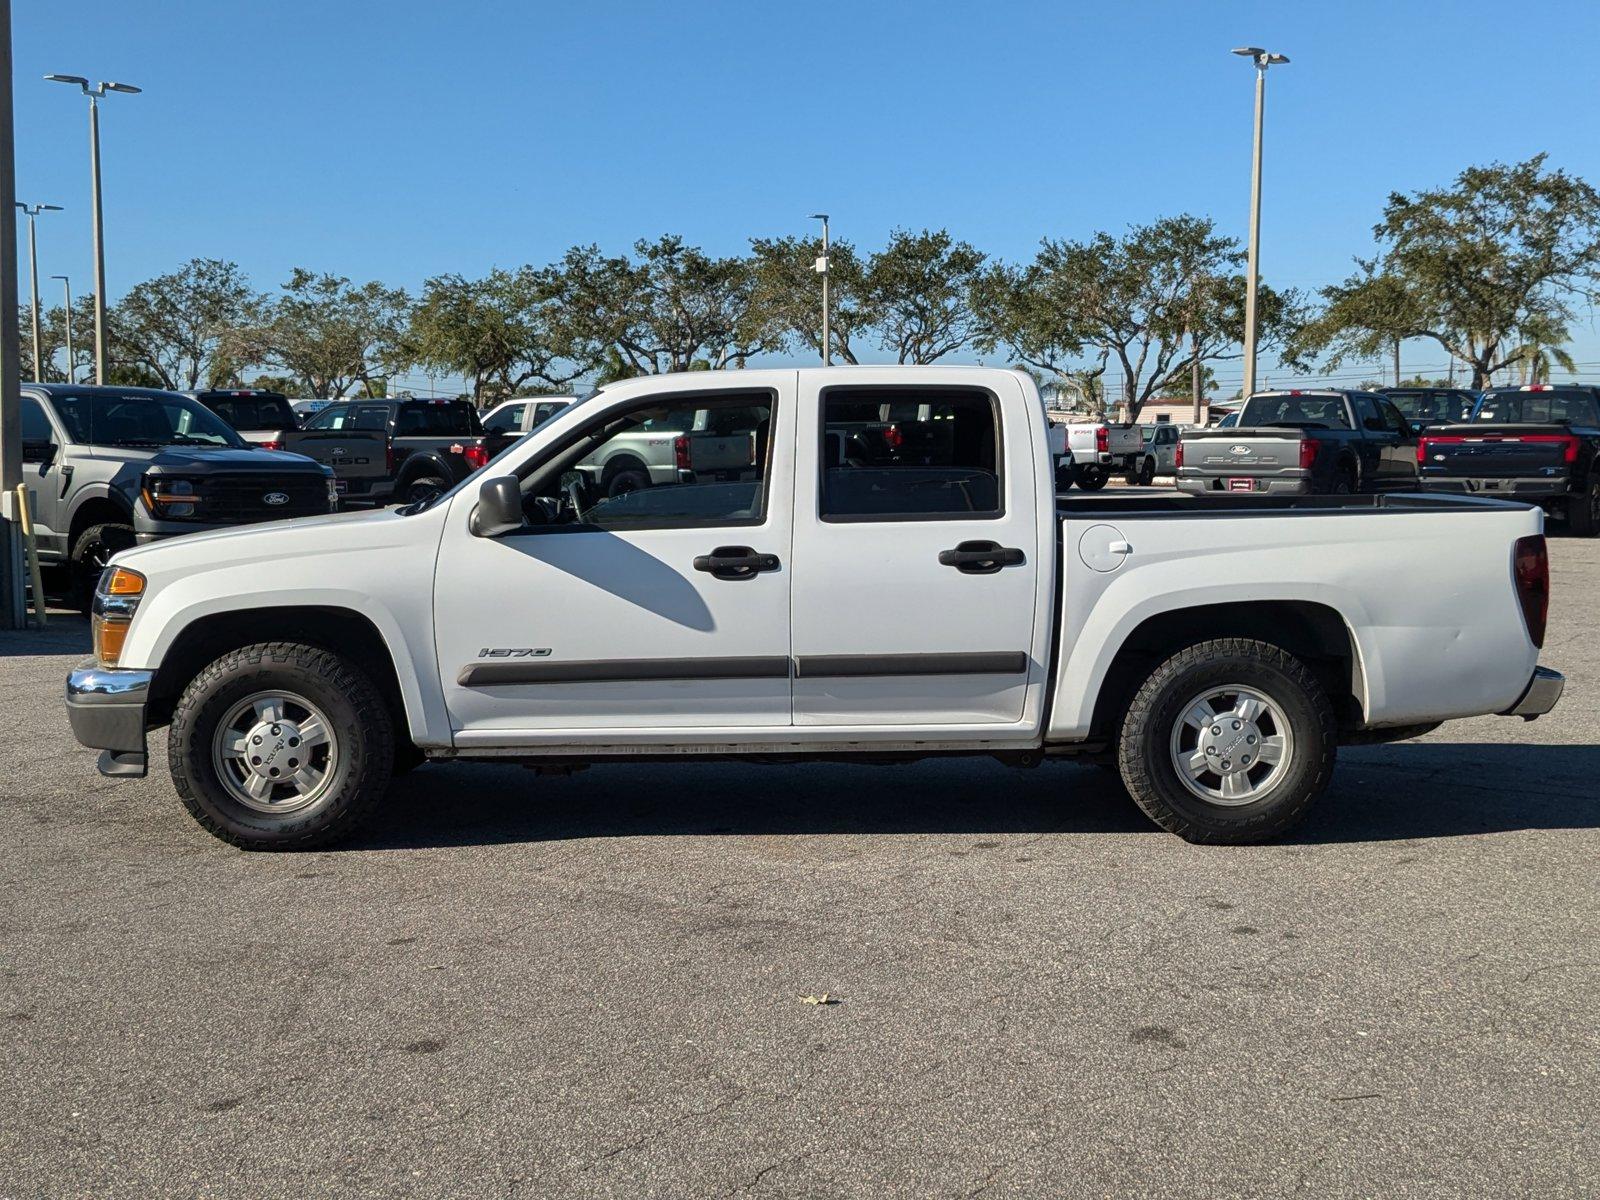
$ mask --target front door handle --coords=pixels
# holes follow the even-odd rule
[[[990,574],[998,572],[1004,566],[1022,565],[1027,561],[1022,549],[1002,547],[994,541],[963,541],[954,549],[941,551],[937,559],[941,565],[952,566],[966,574]]]
[[[727,580],[740,580],[754,578],[759,572],[779,570],[780,560],[776,555],[759,553],[746,546],[726,546],[716,548],[708,555],[697,556],[692,563],[695,570],[712,574],[715,578]]]

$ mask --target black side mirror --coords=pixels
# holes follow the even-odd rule
[[[480,485],[478,503],[470,517],[469,526],[471,533],[478,537],[495,537],[521,529],[525,525],[519,481],[513,476],[503,476],[487,480]]]
[[[56,454],[56,447],[54,443],[49,441],[25,441],[22,446],[22,453],[21,458],[24,463],[38,463],[47,465],[53,462]]]

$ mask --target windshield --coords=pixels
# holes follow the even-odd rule
[[[1563,423],[1589,427],[1600,425],[1595,396],[1591,392],[1574,390],[1566,392],[1492,392],[1485,394],[1472,418],[1476,422],[1557,424]]]
[[[174,393],[98,392],[54,394],[51,401],[73,441],[93,445],[138,446],[194,445],[243,448],[246,444],[226,423],[200,403]]]
[[[1268,426],[1287,426],[1307,428],[1351,429],[1344,399],[1339,395],[1287,394],[1254,396],[1242,407],[1237,425],[1241,428]]]
[[[252,396],[227,395],[206,397],[204,403],[237,430],[252,431],[294,429],[297,423],[286,399],[281,396],[268,394]]]

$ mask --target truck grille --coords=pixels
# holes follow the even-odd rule
[[[212,476],[201,483],[199,490],[202,501],[200,511],[203,521],[220,523],[245,523],[321,514],[329,510],[326,483],[321,476],[286,478],[269,476],[224,476]],[[287,496],[287,502],[269,504],[265,498],[270,495]]]

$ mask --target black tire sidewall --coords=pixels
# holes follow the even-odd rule
[[[647,488],[652,484],[647,470],[633,466],[626,466],[609,473],[606,477],[604,487],[606,498],[611,498]],[[625,481],[627,486],[619,487]]]
[[[1109,473],[1107,469],[1098,465],[1090,465],[1076,468],[1074,482],[1082,489],[1088,491],[1095,491],[1105,487],[1109,479]]]
[[[328,651],[288,644],[268,644],[231,652],[201,672],[183,693],[174,713],[169,740],[169,767],[182,800],[201,824],[219,837],[248,849],[291,849],[323,844],[351,831],[365,817],[385,788],[391,775],[394,751],[387,707],[374,686],[358,668]],[[218,723],[235,704],[253,693],[277,689],[305,697],[325,713],[338,744],[338,759],[327,795],[315,807],[279,817],[255,811],[230,795],[217,776],[212,757],[212,742]]]
[[[407,503],[417,503],[431,498],[449,489],[449,481],[437,475],[425,474],[411,479],[401,488],[402,498]],[[417,490],[420,494],[413,495],[413,490]]]
[[[1595,521],[1594,508],[1597,493],[1600,493],[1600,479],[1594,479],[1581,492],[1570,499],[1567,524],[1569,533],[1579,537],[1593,537],[1600,533],[1600,522]]]
[[[1306,669],[1278,648],[1251,642],[1207,643],[1173,656],[1151,676],[1130,709],[1128,721],[1138,720],[1139,729],[1124,728],[1119,757],[1131,795],[1157,823],[1196,842],[1251,842],[1269,839],[1295,824],[1330,781],[1337,740],[1333,711],[1325,695]],[[1288,719],[1295,743],[1289,767],[1268,793],[1252,803],[1235,807],[1211,804],[1190,792],[1179,779],[1170,752],[1171,731],[1187,704],[1208,688],[1235,684],[1250,687],[1271,698]]]
[[[80,607],[87,612],[104,566],[94,565],[91,561],[102,546],[107,550],[106,558],[121,550],[131,548],[137,544],[136,532],[131,525],[119,523],[102,523],[86,529],[78,538],[72,548],[70,566],[75,597]]]

